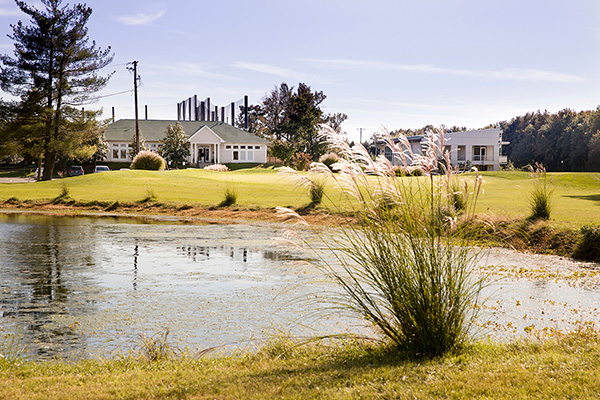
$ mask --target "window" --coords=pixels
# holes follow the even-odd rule
[[[114,159],[118,159],[119,157],[119,150],[117,149],[113,149],[112,152],[112,158]]]
[[[233,151],[233,160],[235,161],[239,160],[239,152],[237,151]]]
[[[125,149],[121,149],[120,152],[121,157],[119,158],[123,159],[126,159],[127,157],[127,150]]]
[[[485,146],[473,146],[473,161],[486,161],[487,159],[486,154],[486,150],[487,150]]]
[[[225,148],[227,149],[231,149],[231,145],[226,145]]]
[[[235,145],[234,144],[233,149],[238,149],[238,147],[239,146]]]
[[[257,150],[260,150],[261,146],[255,146],[253,147]]]
[[[246,149],[246,147],[247,146],[244,145],[240,146],[240,149]]]

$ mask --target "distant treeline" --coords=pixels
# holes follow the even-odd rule
[[[503,152],[515,167],[523,167],[529,164],[542,163],[548,171],[593,171],[600,172],[600,106],[594,111],[588,111],[576,112],[568,109],[562,110],[554,114],[539,111],[514,118],[509,122],[501,122],[500,126],[503,130],[503,139],[511,143],[503,148]]]

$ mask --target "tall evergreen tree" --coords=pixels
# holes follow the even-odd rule
[[[15,114],[10,129],[13,133],[17,126],[25,139],[31,139],[40,150],[44,160],[44,180],[51,179],[54,169],[54,165],[61,153],[61,144],[69,134],[69,129],[65,129],[68,114],[73,114],[73,107],[90,101],[95,93],[106,85],[111,75],[99,76],[98,71],[108,65],[114,59],[110,49],[99,49],[94,41],[89,43],[87,23],[92,12],[91,8],[83,4],[68,5],[62,6],[62,0],[40,0],[45,9],[40,9],[28,5],[23,1],[15,0],[19,9],[30,17],[31,25],[24,25],[21,21],[11,26],[13,32],[9,37],[15,42],[13,56],[5,55],[0,56],[0,88],[21,99],[11,104]]]

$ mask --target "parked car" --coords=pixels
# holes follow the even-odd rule
[[[78,176],[84,175],[84,170],[82,166],[76,165],[72,165],[69,170],[68,173],[68,175],[69,177]]]
[[[110,171],[110,168],[108,166],[98,165],[97,167],[96,165],[94,172],[97,173],[102,172],[106,172]]]

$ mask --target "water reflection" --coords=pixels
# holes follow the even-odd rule
[[[242,345],[248,341],[281,331],[297,335],[324,335],[358,330],[347,318],[322,311],[319,295],[333,289],[324,283],[316,270],[298,262],[305,254],[277,247],[271,238],[283,236],[284,228],[268,225],[158,225],[129,220],[42,217],[0,214],[0,347],[3,334],[16,334],[32,358],[81,357],[98,353],[105,355],[139,342],[139,335],[169,329],[177,345],[203,348],[227,345]],[[544,275],[545,269],[582,271],[579,265],[560,259],[498,251],[485,260],[499,278],[483,295],[490,298],[481,312],[481,326],[495,337],[522,335],[528,327],[575,327],[580,321],[599,320],[600,276],[592,290],[577,280],[557,279],[557,274]],[[525,266],[533,272],[529,275],[519,275]],[[313,299],[309,304],[303,301],[309,297]]]
[[[248,256],[249,252],[248,248],[237,248],[229,246],[192,246],[189,245],[185,246],[178,246],[177,248],[178,254],[185,255],[193,261],[196,262],[201,262],[211,260],[211,250],[213,253],[220,253],[229,254],[229,258],[232,260],[240,259],[244,263],[248,261]],[[272,252],[261,251],[260,254],[263,259],[273,259]]]
[[[208,346],[243,340],[243,336],[255,336],[274,326],[277,320],[293,318],[278,303],[269,301],[291,283],[297,286],[298,276],[292,267],[285,267],[285,261],[299,257],[289,252],[274,249],[270,238],[279,234],[270,227],[256,234],[256,229],[245,226],[208,226],[131,224],[102,219],[41,217],[22,215],[0,215],[0,334],[16,334],[31,357],[81,357],[108,347],[113,349],[136,339],[138,334],[167,327],[194,342]],[[251,229],[253,239],[245,239]]]

